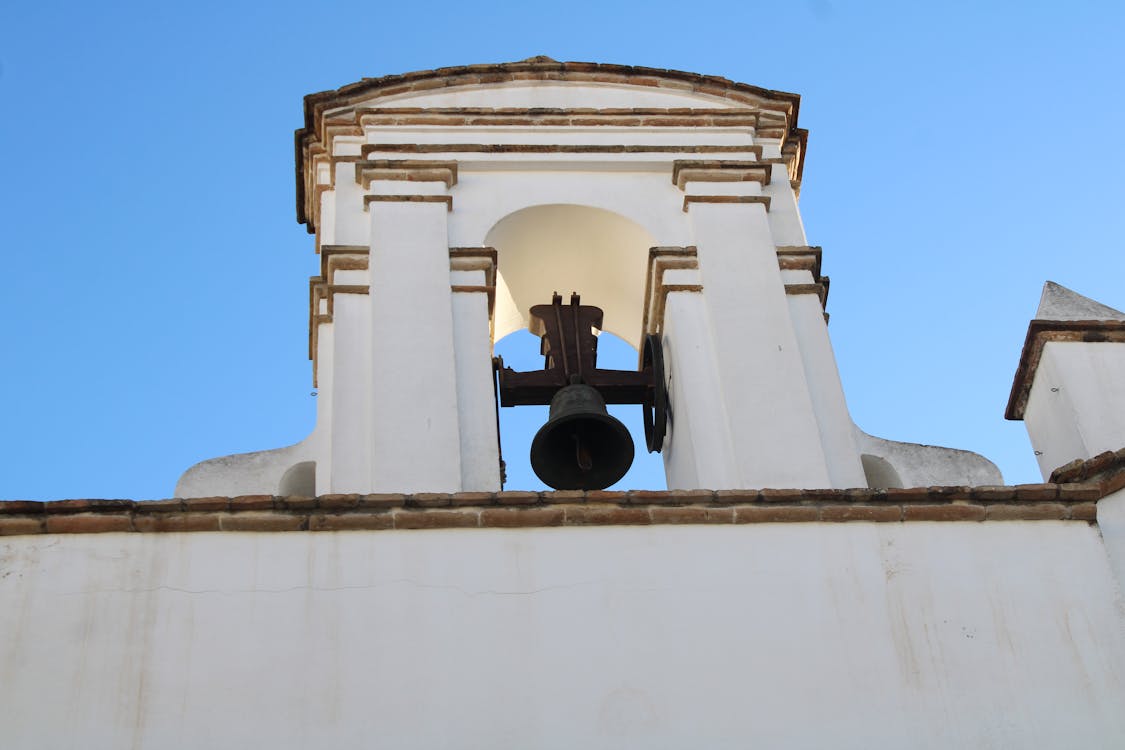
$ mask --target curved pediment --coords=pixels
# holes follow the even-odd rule
[[[305,201],[316,181],[314,162],[322,155],[333,158],[332,139],[338,134],[360,134],[366,126],[523,126],[580,127],[610,125],[666,126],[681,127],[728,125],[753,127],[759,137],[803,143],[805,133],[796,126],[800,96],[735,82],[723,78],[670,70],[595,63],[559,62],[543,56],[510,63],[451,67],[362,80],[343,87],[306,96],[304,104],[305,126],[296,132],[298,222],[306,223],[316,208]]]
[[[325,114],[337,115],[363,106],[431,106],[554,107],[755,107],[784,113],[791,129],[797,127],[798,95],[734,82],[724,78],[663,69],[581,62],[558,62],[542,56],[518,62],[451,67],[362,80],[338,89],[306,95],[304,132],[318,129]],[[582,94],[595,94],[595,100],[581,105]],[[597,100],[609,97],[615,104],[601,104]]]

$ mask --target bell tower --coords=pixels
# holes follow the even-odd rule
[[[859,432],[849,416],[828,334],[820,247],[809,246],[797,208],[807,132],[798,126],[799,96],[684,72],[534,58],[516,63],[459,67],[372,79],[305,97],[305,124],[296,134],[298,219],[314,237],[321,270],[310,282],[310,356],[319,393],[317,425],[307,440],[287,448],[208,460],[184,473],[176,494],[446,492],[500,490],[493,341],[543,320],[533,310],[573,291],[601,314],[594,326],[615,333],[638,349],[637,399],[664,428],[654,449],[662,451],[669,489],[822,488],[1000,483],[992,464],[967,452],[884,441]],[[590,383],[603,399],[608,387]]]

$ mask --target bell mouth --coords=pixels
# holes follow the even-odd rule
[[[559,390],[551,400],[549,421],[536,433],[531,446],[531,465],[537,476],[547,485],[560,490],[596,490],[608,487],[621,479],[627,472],[634,458],[634,446],[627,428],[618,420],[607,413],[604,400],[595,388],[585,385],[570,385]]]

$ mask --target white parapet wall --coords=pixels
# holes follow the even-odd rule
[[[1096,526],[1069,521],[1009,521],[504,529],[304,533],[86,534],[9,537],[0,544],[0,721],[4,749],[61,748],[497,748],[1119,748],[1125,745],[1125,606]]]

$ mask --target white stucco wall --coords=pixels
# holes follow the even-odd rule
[[[1115,451],[1125,445],[1125,346],[1120,344],[1048,341],[1044,346],[1029,394],[1023,418],[1044,478],[1048,478],[1053,470],[1073,460],[1090,458],[1104,451]]]
[[[344,533],[108,534],[9,538],[0,543],[0,721],[5,750],[32,748],[519,748],[1121,748],[1125,738],[1125,608],[1096,529],[1078,522],[839,524]]]

